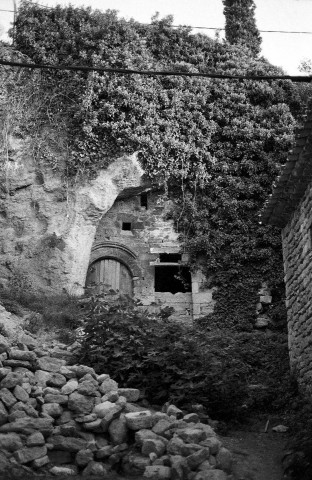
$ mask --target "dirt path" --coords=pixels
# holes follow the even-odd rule
[[[269,428],[267,433],[264,433],[264,425],[254,424],[243,430],[231,430],[224,436],[220,436],[225,447],[229,449],[233,454],[234,458],[234,470],[235,480],[282,480],[282,471],[281,460],[288,438],[287,434],[272,432],[271,427]]]

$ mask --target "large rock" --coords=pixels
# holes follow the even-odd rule
[[[60,435],[53,435],[47,439],[48,443],[52,444],[54,449],[58,450],[62,450],[70,452],[77,452],[86,448],[86,441],[82,439],[74,437],[67,437]]]
[[[2,367],[0,369],[0,380],[2,380],[8,373],[12,371],[10,368],[6,368]]]
[[[169,442],[167,446],[167,452],[172,455],[182,455],[183,453],[183,451],[184,443],[182,439],[178,437],[173,437]]]
[[[109,378],[107,379],[106,379],[100,384],[99,389],[99,390],[103,395],[106,394],[111,391],[117,391],[118,389],[118,383],[113,380]]]
[[[146,411],[134,412],[125,414],[125,416],[128,428],[132,430],[150,429],[153,425],[153,416],[151,412],[147,410]]]
[[[78,414],[87,414],[92,412],[94,405],[94,398],[89,396],[82,395],[75,391],[69,395],[68,406],[69,409]]]
[[[51,372],[58,373],[60,369],[60,367],[65,365],[66,363],[64,360],[51,357],[47,356],[43,357],[41,357],[37,359],[37,365],[38,369],[48,372]],[[50,375],[49,380],[51,377]]]
[[[69,395],[78,389],[78,381],[74,379],[70,379],[65,385],[63,385],[61,389],[61,393],[65,395]]]
[[[40,386],[45,387],[48,381],[51,377],[51,373],[43,370],[38,369],[35,373],[35,381],[38,386]]]
[[[67,381],[65,376],[59,373],[53,372],[50,377],[47,381],[47,386],[49,386],[59,388],[60,388],[67,383],[65,382]]]
[[[78,468],[73,465],[69,465],[71,466],[53,466],[49,471],[52,475],[65,477],[73,475],[75,475],[78,473],[77,469]]]
[[[108,430],[110,437],[111,442],[116,445],[121,444],[128,441],[128,431],[126,419],[125,420],[124,416],[119,416],[121,417],[114,420],[109,424]]]
[[[7,451],[13,452],[17,450],[22,449],[23,445],[21,438],[18,434],[11,432],[12,433],[4,434],[0,434],[0,451],[5,450],[9,450]]]
[[[43,457],[47,454],[47,450],[46,446],[38,446],[34,447],[26,447],[19,450],[14,453],[14,456],[18,463],[23,464],[29,463],[30,462],[36,459]]]
[[[30,399],[28,403],[20,402],[15,403],[11,409],[11,413],[13,413],[15,411],[20,410],[24,411],[27,415],[28,417],[32,417],[36,418],[40,415],[38,413],[30,403],[29,402],[33,399]]]
[[[37,459],[33,460],[32,464],[31,464],[33,468],[37,469],[41,468],[46,465],[50,462],[48,455],[46,455]]]
[[[76,464],[80,467],[86,466],[90,461],[92,461],[94,456],[92,451],[89,449],[84,449],[77,452],[75,459]]]
[[[21,386],[18,385],[14,388],[13,393],[17,400],[24,402],[27,402],[29,399],[29,395],[25,389]]]
[[[170,428],[172,424],[173,423],[169,420],[165,419],[161,419],[152,427],[153,432],[159,435],[164,435]]]
[[[0,399],[7,408],[11,408],[17,401],[16,397],[11,393],[11,391],[6,388],[2,388],[0,391]]]
[[[43,414],[48,415],[54,418],[56,418],[60,417],[63,412],[63,409],[59,403],[47,403],[42,406],[42,413],[45,413]]]
[[[36,357],[36,355],[34,352],[30,351],[25,351],[18,349],[13,348],[9,350],[9,357],[10,359],[26,361],[32,362],[35,361]]]
[[[29,435],[35,432],[35,431],[39,431],[45,436],[51,433],[53,428],[52,425],[52,419],[46,418],[37,418],[26,417],[18,419],[14,422],[0,426],[0,433],[14,432]]]
[[[98,390],[98,384],[90,380],[85,380],[80,383],[77,390],[78,392],[79,393],[83,395],[91,396],[95,395]]]
[[[109,416],[112,420],[118,416],[122,409],[121,407],[115,404],[108,401],[99,404],[94,407],[94,412],[99,418],[103,418],[107,416]]]
[[[0,385],[1,390],[3,388],[13,389],[12,388],[16,387],[16,385],[22,385],[23,381],[23,376],[18,372],[10,372],[1,380]]]
[[[22,360],[8,359],[3,361],[3,365],[6,367],[12,367],[13,369],[21,367],[24,368],[30,369],[34,369],[34,368],[31,362]]]
[[[118,394],[126,398],[128,402],[135,402],[139,399],[140,395],[140,391],[138,389],[130,388],[118,388]]]
[[[35,432],[29,436],[26,441],[26,446],[30,447],[37,446],[41,446],[45,444],[45,440],[44,437],[41,432]]]

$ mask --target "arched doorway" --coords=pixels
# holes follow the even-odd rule
[[[115,259],[111,258],[100,258],[91,264],[87,273],[86,284],[87,291],[97,294],[106,294],[113,290],[116,294],[117,297],[122,295],[133,296],[133,283],[131,274],[126,265]]]

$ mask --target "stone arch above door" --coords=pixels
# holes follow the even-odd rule
[[[104,242],[106,243],[96,244],[92,249],[86,281],[86,287],[88,287],[96,293],[101,293],[105,291],[103,285],[111,285],[112,290],[118,290],[119,294],[124,294],[129,296],[133,296],[133,281],[141,276],[141,271],[136,262],[137,255],[130,249],[126,246],[115,242]]]
[[[137,255],[128,247],[120,243],[114,242],[102,242],[104,243],[95,244],[92,249],[89,264],[90,265],[101,258],[107,258],[114,259],[124,264],[130,271],[132,277],[141,277],[141,270],[137,263]]]

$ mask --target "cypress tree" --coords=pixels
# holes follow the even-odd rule
[[[225,30],[226,38],[230,44],[243,44],[251,50],[254,56],[257,56],[261,50],[261,37],[255,21],[255,4],[253,0],[223,0],[224,8],[224,14],[226,18],[226,23]]]

